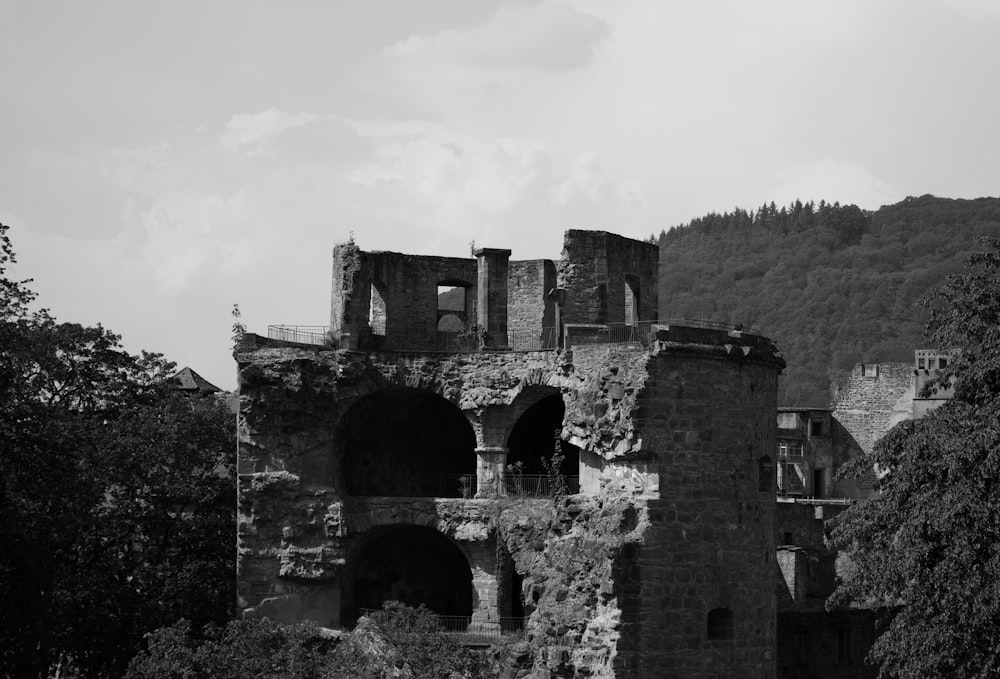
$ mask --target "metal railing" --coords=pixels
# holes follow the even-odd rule
[[[564,326],[565,337],[561,339],[558,327],[547,327],[536,330],[508,329],[508,346],[499,348],[514,351],[532,351],[554,349],[562,345],[583,344],[637,344],[647,347],[654,338],[656,325],[675,325],[687,327],[731,331],[737,330],[757,336],[759,331],[732,324],[700,319],[668,319],[660,321],[643,321],[631,323],[591,324],[568,324]],[[327,342],[329,326],[281,325],[268,325],[268,338],[305,344],[322,345]],[[480,338],[466,333],[448,332],[437,332],[436,350],[440,351],[459,352],[475,352],[481,349]],[[392,344],[403,351],[407,348],[405,339],[395,340]],[[495,344],[487,341],[486,348],[496,350]]]
[[[277,325],[268,325],[268,338],[278,340],[304,344],[323,345],[326,341],[329,329],[329,326]]]
[[[525,619],[521,617],[502,617],[498,619],[483,621],[473,620],[472,616],[456,616],[436,615],[435,617],[441,629],[445,634],[488,639],[498,639],[504,636],[522,634],[525,626]],[[379,613],[380,609],[358,608],[358,617],[369,616]]]
[[[508,345],[511,351],[538,351],[558,348],[559,340],[558,327],[544,327],[539,330],[535,329],[530,330],[524,329],[508,329]]]
[[[509,496],[544,497],[552,497],[554,489],[554,480],[548,475],[505,474],[503,478],[504,493]],[[580,491],[579,476],[563,476],[568,494],[575,494]]]
[[[348,482],[348,491],[352,496],[405,497],[474,498],[477,491],[477,476],[473,473],[467,474],[427,474],[408,476],[403,483],[390,485],[379,481],[356,480]]]
[[[455,352],[474,352],[479,350],[479,338],[473,335],[466,333],[443,331],[438,331],[437,336],[436,347],[438,351]]]
[[[570,347],[576,345],[605,344],[637,344],[643,346],[648,346],[654,338],[656,321],[647,321],[629,324],[623,323],[601,324],[565,324],[565,346]]]

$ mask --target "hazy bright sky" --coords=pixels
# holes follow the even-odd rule
[[[1000,194],[1000,0],[704,0],[694,1],[299,0],[0,0],[0,221],[9,225],[19,260],[14,276],[32,277],[41,302],[61,320],[102,324],[124,335],[126,348],[157,350],[228,390],[236,384],[230,349],[230,308],[238,301],[250,331],[265,334],[267,324],[328,324],[331,248],[352,234],[362,249],[468,257],[470,244],[513,249],[513,259],[558,258],[566,228],[604,229],[639,239],[712,211],[819,198],[871,208],[923,193],[965,198]]]

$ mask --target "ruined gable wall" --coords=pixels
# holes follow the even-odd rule
[[[558,264],[559,287],[566,290],[566,299],[563,311],[563,322],[594,324],[625,322],[625,304],[626,276],[634,277],[639,289],[639,320],[646,321],[656,319],[658,304],[658,245],[626,238],[608,232],[569,230],[565,234],[562,258]]]
[[[344,343],[344,348],[359,349],[376,348],[369,323],[373,284],[377,288],[384,302],[385,312],[385,337],[378,340],[377,348],[393,348],[432,351],[437,350],[438,296],[437,286],[447,280],[449,285],[460,281],[466,285],[466,314],[468,322],[475,322],[477,287],[477,263],[472,259],[407,255],[393,252],[367,252],[359,250],[352,242],[335,247],[331,315],[331,330],[338,336],[345,334],[351,338]]]
[[[872,364],[865,367],[866,375],[862,376],[862,365],[856,365],[847,384],[841,388],[834,405],[833,415],[867,455],[872,451],[874,443],[880,438],[897,422],[910,416],[908,410],[912,408],[913,366],[907,363],[883,363],[877,365],[877,376],[871,377]]]

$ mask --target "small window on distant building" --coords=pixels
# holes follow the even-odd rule
[[[709,640],[728,640],[734,638],[733,612],[727,608],[717,608],[710,611],[707,618],[707,635]]]
[[[925,369],[926,367],[926,362],[924,358],[920,356],[917,361],[917,365],[918,369]]]
[[[823,420],[810,420],[810,436],[824,436]]]
[[[943,369],[947,367],[948,363],[947,364],[947,359],[943,357],[942,357],[938,359],[938,365],[939,369]]]
[[[869,378],[878,378],[878,364],[865,364],[861,363],[861,376]]]

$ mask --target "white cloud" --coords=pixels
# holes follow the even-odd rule
[[[580,201],[621,205],[646,205],[638,181],[634,180],[617,184],[610,179],[596,150],[590,149],[581,154],[573,164],[567,178],[553,186],[550,192],[551,200],[557,205],[565,205]]]
[[[157,289],[162,294],[174,294],[189,287],[197,278],[213,270],[230,275],[241,272],[255,262],[259,254],[251,242],[258,234],[247,226],[253,223],[254,205],[243,190],[232,195],[220,196],[211,194],[181,193],[166,196],[138,216],[146,237],[142,246],[142,259],[151,265]]]
[[[241,151],[249,156],[266,154],[268,142],[287,130],[321,121],[330,120],[335,117],[306,112],[290,113],[272,107],[264,111],[252,114],[235,114],[225,124],[225,130],[221,139],[223,147],[231,151]]]
[[[378,160],[358,166],[350,176],[355,182],[372,188],[388,182],[399,186],[412,198],[432,208],[438,214],[440,226],[459,229],[468,226],[467,217],[509,210],[548,173],[548,149],[544,140],[504,138],[480,140],[427,123],[406,122],[395,125],[383,122],[374,124],[356,123],[357,128],[379,135]]]
[[[413,36],[388,48],[384,54],[392,61],[435,65],[448,64],[500,70],[517,69],[562,70],[578,68],[589,63],[598,44],[610,35],[609,26],[601,19],[558,2],[503,4],[487,22],[464,31],[448,30],[429,36]]]
[[[855,162],[827,158],[783,169],[777,173],[777,185],[768,192],[766,200],[781,204],[787,204],[797,199],[855,204],[865,209],[874,209],[902,198],[899,191],[890,184],[876,177],[869,169]]]

